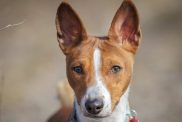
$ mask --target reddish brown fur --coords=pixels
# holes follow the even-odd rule
[[[72,108],[70,107],[63,107],[53,115],[47,122],[69,122],[70,113],[72,112]]]

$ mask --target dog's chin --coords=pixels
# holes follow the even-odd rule
[[[103,115],[101,115],[97,114],[99,115],[94,115],[86,113],[86,114],[83,115],[86,117],[92,119],[100,119],[109,117],[111,114]]]

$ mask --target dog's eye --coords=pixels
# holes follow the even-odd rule
[[[116,65],[114,65],[111,69],[111,73],[118,73],[122,68],[120,66]]]
[[[71,68],[73,69],[72,70],[77,73],[80,74],[84,73],[83,72],[83,70],[81,66],[76,66]]]

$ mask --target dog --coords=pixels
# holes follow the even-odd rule
[[[68,3],[62,2],[58,8],[56,18],[57,40],[58,38],[59,45],[62,51],[66,57],[66,64],[67,78],[70,86],[73,91],[74,95],[74,103],[72,107],[63,107],[47,122],[117,122],[139,122],[136,118],[135,114],[130,108],[128,100],[128,96],[130,87],[130,82],[132,77],[133,67],[135,55],[140,44],[141,40],[141,32],[139,22],[139,18],[137,10],[134,4],[131,0],[124,0],[119,8],[116,13],[113,19],[107,36],[102,37],[90,36],[87,33],[85,28],[78,15]],[[63,91],[66,93],[70,90]]]

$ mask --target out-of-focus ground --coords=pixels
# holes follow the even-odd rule
[[[6,29],[0,31],[0,122],[45,122],[47,118],[59,108],[59,102],[57,98],[56,88],[58,81],[65,78],[65,58],[58,46],[56,38],[56,32],[54,22],[57,7],[61,1],[57,0],[0,0],[0,27],[3,27],[9,24],[17,23],[25,20],[24,24]],[[131,106],[137,110],[141,122],[182,122],[182,34],[182,0],[134,0],[139,11],[141,19],[141,25],[143,36],[142,44],[136,58],[133,81],[130,96]],[[106,35],[112,19],[122,0],[69,0],[69,2],[81,17],[88,32],[92,35]]]

